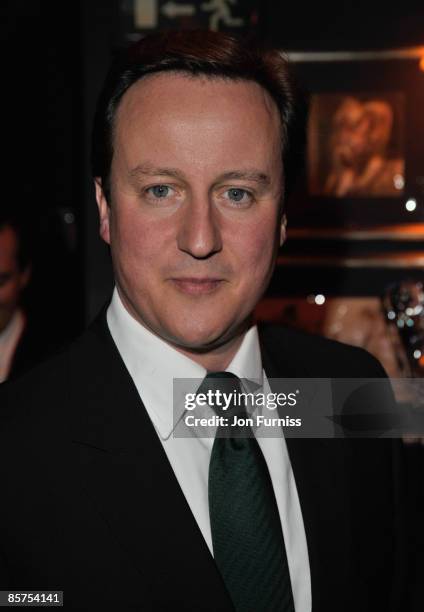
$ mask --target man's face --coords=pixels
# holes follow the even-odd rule
[[[365,105],[358,101],[348,98],[336,113],[333,128],[333,136],[331,144],[334,156],[341,165],[347,167],[357,167],[367,162],[373,153],[370,138],[370,118]]]
[[[28,280],[28,270],[24,271],[20,270],[17,259],[18,239],[16,234],[12,227],[8,226],[4,226],[0,231],[0,333],[7,326],[19,304],[20,295]]]
[[[118,108],[115,121],[114,150],[111,172],[111,200],[109,208],[100,187],[96,185],[103,239],[110,243],[117,285],[125,306],[134,317],[160,337],[177,347],[194,351],[208,351],[233,339],[242,329],[268,284],[285,228],[281,221],[282,173],[279,114],[276,106],[266,91],[256,83],[194,77],[182,74],[169,73],[147,77],[133,85],[125,94]]]

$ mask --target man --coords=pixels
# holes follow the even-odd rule
[[[0,510],[3,575],[1,589],[62,589],[68,609],[237,611],[388,610],[393,600],[392,586],[398,579],[395,521],[399,506],[391,442],[244,437],[239,440],[173,436],[184,410],[178,404],[173,415],[173,379],[197,379],[204,390],[215,376],[228,379],[235,389],[245,381],[258,381],[266,393],[270,377],[382,377],[381,366],[363,351],[279,328],[256,329],[251,312],[267,287],[285,231],[284,198],[291,181],[290,135],[294,124],[293,93],[285,61],[277,51],[267,53],[229,37],[209,32],[153,34],[131,48],[111,71],[99,103],[93,141],[93,165],[101,235],[110,246],[117,285],[111,302],[88,331],[64,352],[3,391],[2,487],[7,501]]]
[[[29,281],[31,268],[28,256],[27,250],[22,242],[22,233],[20,225],[10,214],[5,213],[0,215],[0,383],[5,380],[31,360],[36,349],[31,341],[31,335],[28,331],[27,319],[22,308],[22,294]]]
[[[51,300],[46,308],[46,299],[51,297],[47,292],[42,303],[43,309],[37,307],[34,295],[40,285],[28,287],[31,281],[33,264],[32,257],[32,240],[29,235],[31,224],[24,220],[21,214],[6,206],[0,213],[0,383],[16,378],[55,351],[59,345],[64,343],[63,332],[59,332],[54,323]],[[28,296],[27,289],[33,292]]]

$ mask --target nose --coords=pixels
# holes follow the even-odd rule
[[[197,259],[205,259],[220,251],[222,247],[221,231],[219,225],[218,213],[217,212],[207,198],[195,198],[188,204],[180,221],[180,225],[177,237],[178,248],[182,251],[187,253]]]

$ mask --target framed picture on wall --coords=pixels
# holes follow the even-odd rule
[[[399,198],[404,194],[405,178],[405,101],[403,92],[355,92],[312,94],[311,99],[308,127],[307,170],[307,187],[309,196],[326,196],[342,200],[348,197],[369,199],[386,197]]]
[[[304,171],[287,205],[288,241],[282,247],[279,265],[299,270],[309,266],[323,269],[348,268],[364,278],[378,277],[381,270],[424,270],[424,72],[419,66],[424,50],[413,50],[342,53],[297,54],[295,69],[299,82],[308,95],[309,105]]]
[[[288,214],[289,224],[294,229],[304,228],[318,233],[323,229],[333,229],[352,233],[378,231],[385,227],[399,228],[406,225],[424,224],[424,72],[420,67],[418,50],[404,57],[402,53],[378,51],[368,54],[359,52],[350,54],[347,58],[338,53],[319,54],[318,61],[311,52],[296,62],[295,70],[301,85],[309,96],[309,111],[304,174],[289,202]]]

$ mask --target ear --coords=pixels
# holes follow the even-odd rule
[[[96,177],[94,180],[96,199],[98,207],[99,213],[99,219],[100,223],[99,228],[99,232],[102,239],[108,244],[110,244],[110,208],[105,196],[104,191],[102,186],[102,182],[100,177]]]
[[[286,214],[283,214],[281,218],[280,231],[280,247],[282,246],[286,239],[286,235],[287,219]]]

